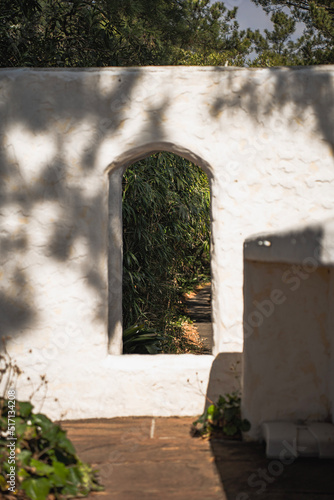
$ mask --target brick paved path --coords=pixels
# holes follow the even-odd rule
[[[334,500],[334,460],[299,459],[289,465],[281,466],[277,462],[265,458],[263,446],[258,443],[249,443],[230,441],[218,441],[210,442],[193,438],[188,434],[193,418],[161,418],[141,417],[137,418],[98,419],[62,422],[63,427],[74,444],[81,460],[88,462],[100,470],[101,480],[105,487],[105,492],[91,494],[87,498],[91,500],[302,500]]]

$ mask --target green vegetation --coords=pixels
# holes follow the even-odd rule
[[[209,6],[209,0],[57,0],[2,0],[0,15],[0,66],[69,67],[155,65],[182,64],[224,64],[226,57],[238,64],[243,64],[243,55],[247,55],[249,46],[245,33],[240,33],[234,21],[236,10],[228,11],[221,1]]]
[[[0,497],[9,500],[15,499],[28,500],[45,500],[50,497],[56,500],[85,496],[92,491],[100,491],[104,488],[97,482],[96,473],[89,465],[80,461],[71,442],[67,437],[65,431],[42,413],[33,413],[33,405],[29,402],[17,401],[14,389],[17,379],[23,373],[9,355],[3,341],[3,351],[0,355],[0,385],[2,392],[0,399]],[[41,383],[29,398],[30,400],[34,393],[47,385],[46,377],[41,375]]]
[[[161,346],[162,336],[158,334],[154,328],[148,328],[143,324],[131,326],[124,330],[123,335],[123,354],[130,354],[134,353],[141,354],[156,354],[161,352]]]
[[[123,321],[125,330],[134,324],[144,323],[162,334],[160,346],[163,352],[177,352],[177,347],[173,341],[174,336],[182,335],[182,315],[184,311],[182,300],[184,293],[200,282],[210,280],[210,268],[209,244],[210,236],[210,190],[207,176],[201,169],[188,161],[173,154],[164,152],[155,154],[144,160],[138,162],[127,169],[123,179],[123,228],[124,260],[123,273]]]
[[[273,31],[265,30],[264,35],[258,30],[249,34],[253,41],[255,50],[257,57],[252,61],[251,65],[255,67],[263,66],[267,67],[301,65],[305,63],[302,55],[298,49],[299,43],[293,40],[296,27],[296,21],[285,13],[280,11],[272,13],[271,20],[273,23]]]
[[[193,424],[191,431],[192,436],[201,436],[206,438],[225,437],[232,437],[236,439],[241,439],[242,433],[249,431],[250,427],[249,420],[241,418],[241,399],[238,392],[234,392],[231,394],[227,394],[224,396],[220,396],[216,404],[211,404],[205,411]]]
[[[0,398],[0,430],[1,434],[0,443],[1,454],[0,459],[0,491],[10,494],[7,480],[11,470],[15,470],[16,485],[21,492],[25,492],[26,498],[33,500],[45,500],[51,492],[55,499],[70,498],[85,496],[91,491],[100,491],[104,489],[98,484],[95,473],[90,466],[80,461],[71,442],[66,436],[66,432],[41,413],[33,413],[33,406],[28,402],[16,402],[15,406],[11,407],[11,400]],[[8,429],[8,412],[14,409],[15,413],[14,424],[16,441],[3,437]],[[11,449],[16,450],[15,461],[11,462],[10,455]],[[15,463],[15,469],[11,469],[11,463]],[[8,443],[14,443],[12,448],[8,447]]]
[[[211,4],[207,0],[10,0],[1,0],[0,19],[0,67],[81,67],[104,66],[161,65],[214,65],[263,66],[304,64],[329,64],[334,62],[334,0],[252,0],[256,4],[262,6],[272,17],[274,29],[261,33],[257,30],[241,31],[236,20],[237,7],[229,10],[220,0]],[[304,33],[296,40],[296,22],[304,22]],[[249,57],[255,50],[259,56],[252,61]]]
[[[272,19],[275,24],[275,35],[267,31],[264,38],[257,31],[257,50],[260,58],[254,64],[266,62],[266,54],[270,65],[279,64],[288,65],[295,64],[310,65],[334,63],[334,0],[252,0],[256,4],[262,6],[266,12],[272,14]],[[304,23],[303,33],[296,42],[291,42],[291,35],[295,32],[296,22]],[[268,40],[268,47],[265,46]]]

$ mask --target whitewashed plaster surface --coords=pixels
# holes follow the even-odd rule
[[[45,372],[49,387],[43,410],[54,418],[109,417],[121,415],[192,415],[202,412],[206,394],[224,393],[237,384],[235,366],[239,366],[243,344],[243,241],[253,234],[319,221],[334,216],[334,66],[294,69],[255,69],[192,67],[169,67],[50,70],[13,69],[0,70],[0,164],[1,184],[0,233],[1,241],[0,310],[1,335],[10,337],[7,347],[25,372],[18,382],[19,398],[28,397],[39,376]],[[120,356],[120,277],[119,272],[121,237],[119,186],[122,172],[132,162],[156,150],[168,150],[190,159],[206,170],[210,178],[212,194],[212,311],[214,335],[214,356]]]
[[[295,228],[281,233],[266,234],[247,240],[244,247],[245,264],[244,269],[244,342],[243,365],[243,412],[252,425],[247,437],[258,438],[260,434],[260,426],[262,422],[289,420],[294,422],[325,421],[334,416],[334,374],[333,370],[334,352],[334,330],[333,326],[334,294],[334,219],[322,223]]]

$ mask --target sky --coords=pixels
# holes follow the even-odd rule
[[[251,0],[225,0],[224,2],[226,7],[231,9],[238,6],[238,12],[237,19],[239,23],[241,29],[245,29],[250,28],[257,29],[257,28],[262,30],[266,28],[271,28],[272,24],[270,21],[270,16],[267,15],[261,7],[257,7]]]
[[[262,31],[266,28],[270,30],[273,26],[270,20],[270,15],[267,15],[261,7],[257,7],[251,0],[225,0],[224,2],[225,6],[229,9],[236,7],[238,7],[237,21],[239,22],[240,28],[244,30],[248,28],[256,29],[260,29]],[[292,37],[295,39],[302,35],[304,27],[304,23],[297,23],[295,35]],[[288,14],[290,13],[289,9],[285,9]]]

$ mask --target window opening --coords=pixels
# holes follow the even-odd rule
[[[130,165],[124,173],[122,183],[123,253],[123,292],[122,305],[123,327],[123,353],[138,353],[145,354],[168,353],[179,354],[184,353],[211,354],[212,349],[210,247],[210,188],[207,176],[201,168],[193,164],[188,160],[169,152],[159,152]]]

